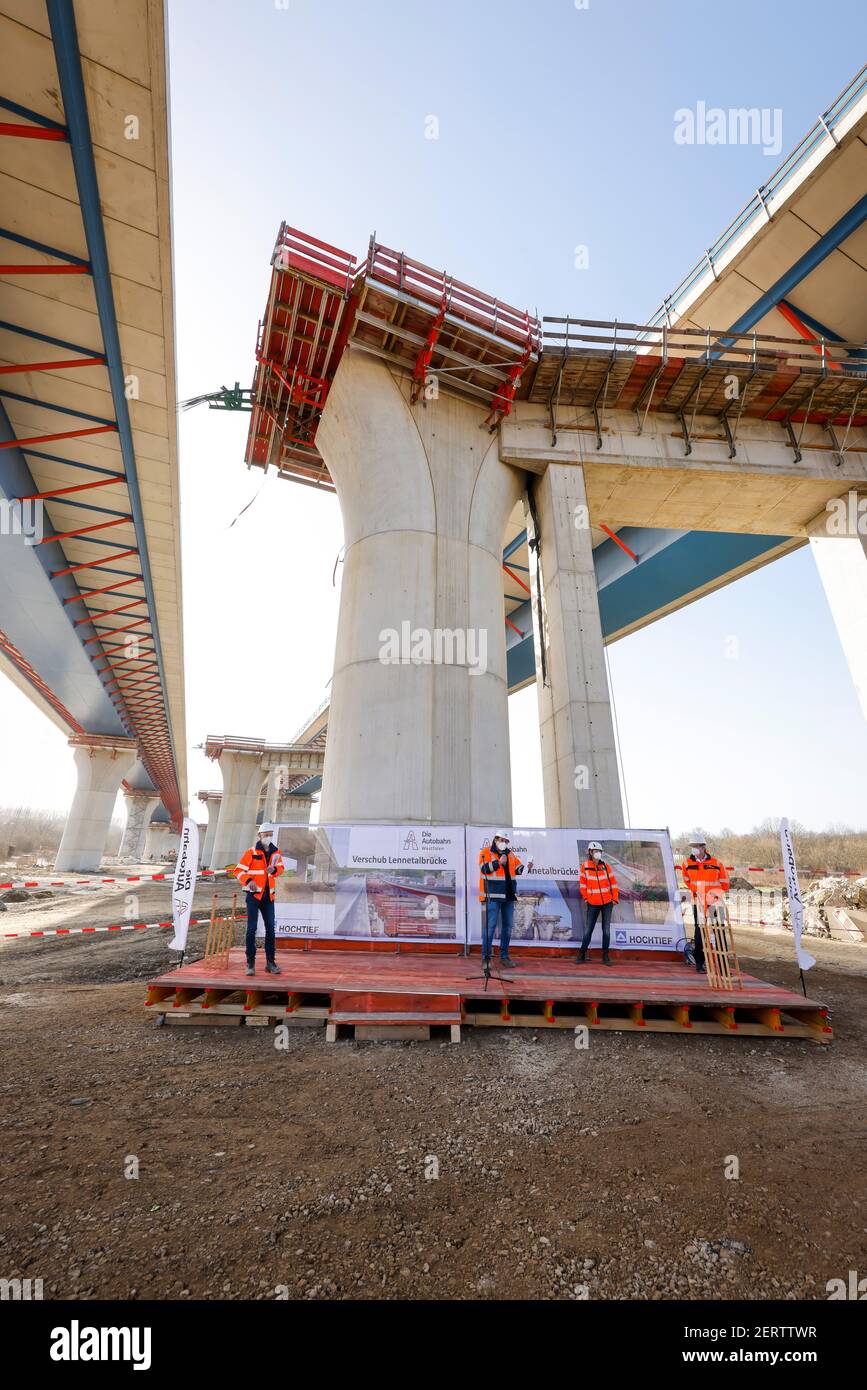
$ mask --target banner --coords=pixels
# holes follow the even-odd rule
[[[676,950],[685,933],[669,833],[663,830],[509,828],[501,826],[466,826],[467,935],[470,944],[480,943],[483,905],[480,899],[479,855],[498,831],[508,833],[512,851],[525,864],[525,871],[515,879],[516,896],[511,947],[529,946],[562,947],[575,951],[583,937],[587,909],[579,890],[580,867],[589,857],[587,845],[594,839],[603,845],[603,857],[619,888],[619,900],[612,911],[610,945],[613,950]],[[601,922],[597,921],[591,945],[601,946]]]
[[[804,907],[801,895],[791,835],[788,818],[783,818],[780,823],[780,834],[783,863],[786,879],[791,919],[797,962],[801,970],[807,970],[816,964],[816,959],[800,946],[804,919]]]
[[[466,915],[464,826],[418,825],[322,824],[318,825],[276,824],[274,833],[286,870],[277,880],[275,899],[276,936],[395,941],[440,941],[464,945]]]
[[[199,832],[197,824],[189,817],[184,817],[172,886],[172,911],[174,935],[168,949],[185,951],[199,859]]]

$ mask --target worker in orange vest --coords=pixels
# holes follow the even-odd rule
[[[257,917],[261,914],[265,929],[266,973],[281,974],[275,960],[275,921],[274,894],[277,877],[284,872],[284,864],[279,850],[273,840],[273,825],[263,824],[259,827],[257,843],[242,855],[234,870],[235,876],[244,887],[247,895],[246,976],[254,976],[255,970]]]
[[[691,896],[694,921],[694,950],[696,970],[700,973],[705,973],[704,945],[699,925],[699,908],[704,922],[711,924],[717,921],[724,926],[725,918],[723,903],[724,893],[729,889],[729,879],[725,865],[715,857],[709,854],[706,841],[700,837],[690,842],[690,852],[681,869],[685,885]]]
[[[603,857],[602,845],[596,841],[591,841],[588,846],[588,859],[581,865],[579,885],[581,896],[586,904],[586,925],[579,953],[576,957],[576,964],[586,963],[588,950],[597,919],[601,916],[602,930],[602,963],[607,966],[613,965],[609,957],[610,925],[613,907],[619,900],[619,887],[614,873]]]
[[[503,967],[514,968],[517,963],[510,958],[509,952],[516,895],[515,879],[524,872],[524,864],[511,851],[509,838],[504,832],[494,836],[489,847],[485,846],[479,854],[480,880],[480,900],[482,904],[482,954],[484,964],[489,964],[493,951],[493,944],[498,922],[500,926],[500,960]],[[533,861],[527,863],[527,872],[533,872]]]

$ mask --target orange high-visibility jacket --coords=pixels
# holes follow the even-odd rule
[[[274,848],[269,861],[263,851],[254,846],[245,852],[235,867],[234,875],[244,887],[249,881],[254,884],[254,895],[259,901],[263,900],[267,885],[269,896],[273,902],[276,878],[283,873],[285,867],[279,849]]]
[[[597,861],[590,859],[581,865],[579,885],[582,898],[590,905],[602,905],[619,902],[619,888],[615,875],[603,860]]]
[[[496,868],[493,865],[494,855],[491,847],[486,847],[479,853],[479,864],[481,871],[479,886],[479,901],[484,901],[486,896],[494,898],[506,898],[506,879],[505,870],[497,858]],[[513,879],[524,872],[524,864],[510,851],[508,857],[509,873]],[[483,868],[484,865],[491,865],[488,869]]]
[[[729,888],[729,878],[724,864],[713,856],[709,856],[701,861],[691,854],[681,867],[683,879],[694,900],[706,907],[708,901],[713,901]]]

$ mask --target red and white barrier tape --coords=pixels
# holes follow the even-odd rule
[[[106,926],[97,926],[0,933],[0,939],[15,937],[20,938],[61,936],[80,934],[92,934],[158,928],[169,929],[173,927],[172,919],[152,923],[118,924]],[[191,925],[209,925],[210,917],[189,920]],[[240,915],[235,917],[236,922],[243,920]]]
[[[164,872],[152,875],[140,875],[127,877],[94,879],[90,878],[59,880],[40,879],[26,880],[17,884],[12,880],[0,882],[0,890],[13,888],[60,887],[82,886],[88,884],[108,885],[152,881],[171,881],[173,874]],[[209,870],[202,871],[195,876],[197,880],[217,877],[227,874],[227,869]]]

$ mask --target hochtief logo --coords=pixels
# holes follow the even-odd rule
[[[50,1358],[55,1361],[115,1361],[133,1362],[133,1370],[148,1370],[151,1365],[151,1329],[147,1327],[106,1327],[80,1326],[78,1320],[72,1320],[70,1327],[55,1327],[51,1333]]]

